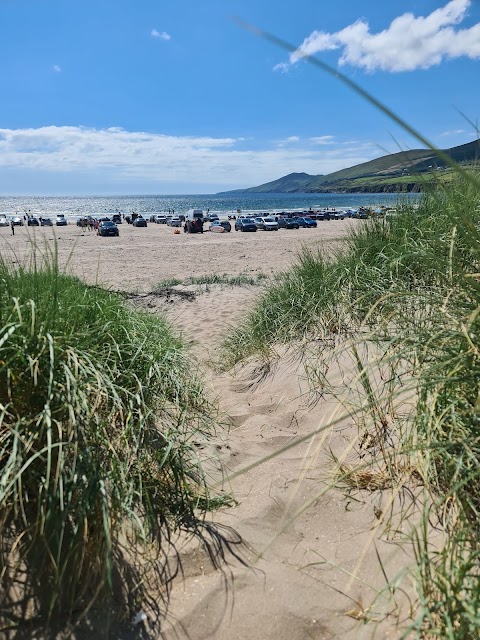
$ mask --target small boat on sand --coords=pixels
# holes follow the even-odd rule
[[[221,233],[225,233],[225,228],[219,224],[214,224],[216,225],[211,224],[213,225],[210,225],[209,230],[210,232]]]

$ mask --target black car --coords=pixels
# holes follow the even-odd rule
[[[293,219],[289,218],[278,218],[277,224],[278,223],[278,228],[293,229],[299,229],[299,225],[297,221]]]
[[[110,221],[103,221],[99,223],[98,231],[98,235],[103,236],[119,236],[119,232],[118,228],[114,222]]]
[[[30,226],[40,226],[40,224],[38,218],[32,216],[27,218],[27,225]]]
[[[312,228],[317,227],[317,222],[308,217],[298,217],[294,219],[299,225],[300,227],[305,228]]]
[[[243,218],[238,218],[235,222],[235,230],[237,231],[239,230],[243,232],[257,232],[257,227],[253,219]]]
[[[145,218],[138,216],[140,217],[135,218],[132,223],[134,227],[147,227],[147,221]]]

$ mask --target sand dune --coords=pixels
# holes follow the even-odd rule
[[[214,366],[221,341],[261,291],[260,287],[178,286],[168,296],[147,294],[160,279],[217,273],[234,275],[264,273],[272,277],[290,265],[302,245],[336,247],[347,230],[363,221],[322,222],[316,230],[280,231],[276,233],[174,235],[171,229],[156,224],[140,230],[123,224],[119,238],[101,238],[72,227],[53,229],[19,229],[12,238],[8,229],[0,229],[0,250],[15,264],[26,260],[35,242],[42,253],[57,244],[60,263],[89,282],[119,290],[144,293],[129,301],[153,313],[163,312],[184,336],[205,372],[208,392],[219,400],[226,427],[202,455],[216,455],[230,475],[289,444],[292,440],[338,419],[335,428],[327,430],[234,478],[226,485],[239,504],[213,516],[224,535],[231,538],[231,554],[226,551],[228,563],[220,571],[213,568],[204,550],[189,543],[181,552],[184,575],[174,581],[169,612],[162,631],[163,638],[272,640],[398,638],[398,613],[385,587],[384,570],[390,579],[410,561],[395,537],[383,535],[382,513],[387,494],[359,492],[352,498],[333,485],[331,450],[339,455],[357,438],[357,427],[336,397],[328,396],[313,404],[300,362],[293,357],[280,357],[274,373],[256,385],[251,368],[219,374]],[[340,389],[346,382],[333,365],[328,376]],[[213,481],[219,481],[218,464],[209,464]],[[362,624],[367,613],[375,622]],[[236,531],[244,542],[237,545]],[[175,292],[191,292],[188,297]]]

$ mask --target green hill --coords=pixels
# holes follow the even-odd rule
[[[435,177],[439,169],[445,168],[446,163],[428,148],[403,151],[385,156],[326,175],[311,175],[304,173],[293,173],[276,180],[255,187],[225,192],[226,194],[261,193],[355,192],[400,191],[419,191]],[[476,162],[480,157],[480,138],[469,143],[448,149],[442,150],[458,163],[469,164]]]
[[[258,187],[254,187],[247,189],[242,189],[226,192],[225,193],[233,194],[238,193],[279,193],[302,192],[311,182],[317,178],[321,178],[323,176],[316,176],[305,173],[292,173],[279,179],[262,185]]]

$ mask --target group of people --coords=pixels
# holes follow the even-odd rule
[[[91,218],[81,218],[78,223],[83,232],[85,230],[92,231],[94,230],[97,231],[99,226],[99,222],[97,219]]]
[[[184,226],[184,233],[203,233],[203,225],[204,223],[203,218],[196,218],[192,220],[186,220]]]

